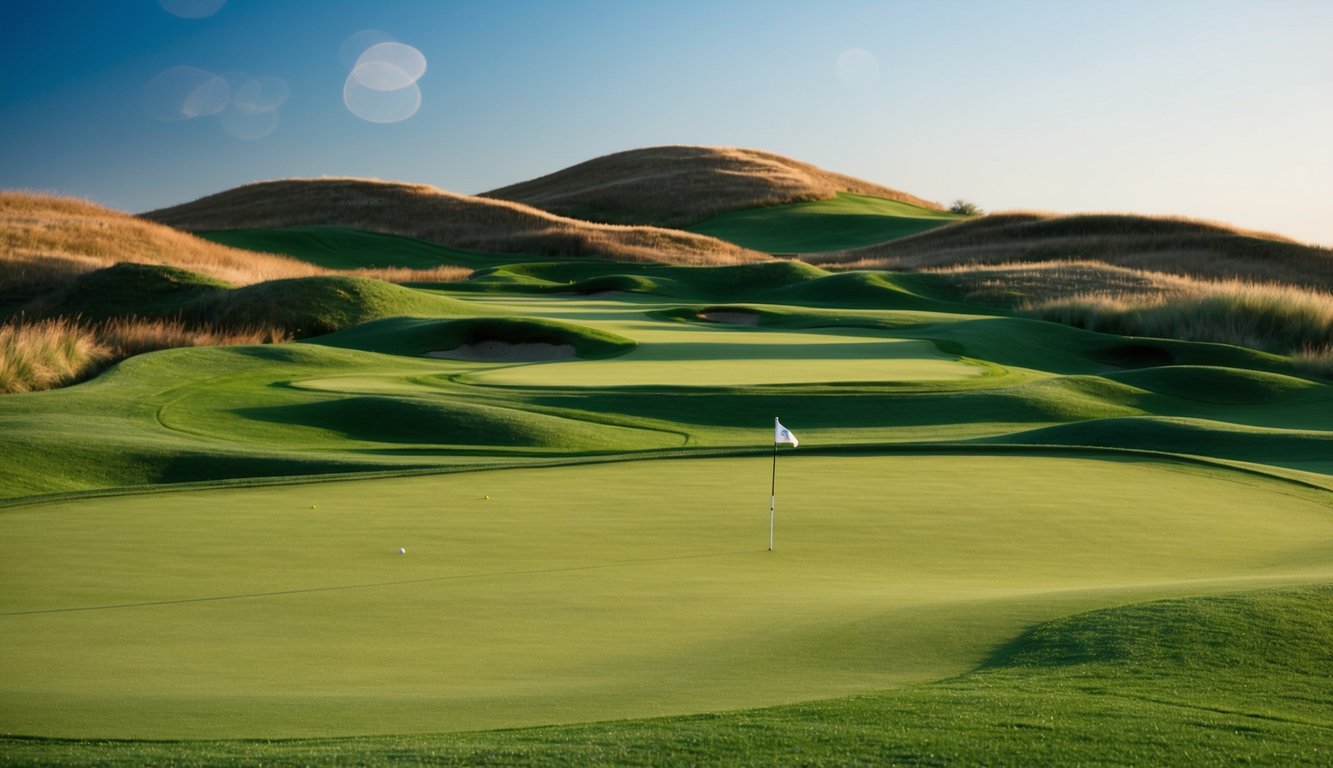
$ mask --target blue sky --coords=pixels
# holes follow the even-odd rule
[[[218,0],[3,0],[0,11],[0,186],[71,193],[134,212],[184,201],[250,181],[294,176],[351,175],[427,183],[470,194],[540,175],[611,151],[668,143],[744,146],[766,149],[945,202],[965,197],[988,209],[1109,210],[1202,216],[1333,246],[1333,7],[1327,0],[1260,2],[1047,2],[1042,0],[875,2],[575,2],[348,0],[227,0],[207,18],[180,18],[165,6],[218,4]],[[376,30],[421,52],[429,66],[417,82],[421,108],[400,123],[368,123],[344,105],[344,41],[362,30]],[[236,112],[162,122],[153,84],[162,73],[183,66],[218,74],[238,97],[243,83],[277,84],[286,101],[260,115]]]

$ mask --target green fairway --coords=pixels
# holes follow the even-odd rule
[[[1030,623],[1093,607],[1174,594],[1333,579],[1333,521],[1327,495],[1274,481],[1176,466],[1087,459],[954,456],[807,456],[797,452],[781,456],[777,549],[766,553],[768,458],[641,462],[314,485],[157,494],[15,508],[0,516],[0,561],[6,587],[0,607],[0,651],[9,666],[0,695],[0,731],[66,736],[249,737],[465,730],[748,707],[873,690],[962,673]]]
[[[689,227],[690,231],[730,241],[745,247],[772,253],[808,253],[856,248],[916,234],[965,217],[890,200],[840,192],[834,199],[767,207],[721,214]]]

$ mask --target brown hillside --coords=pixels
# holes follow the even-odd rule
[[[487,192],[482,196],[519,202],[568,217],[607,222],[647,224],[678,227],[688,225],[723,212],[833,198],[839,191],[886,198],[938,211],[941,206],[900,191],[825,170],[775,154],[749,149],[679,146],[666,146],[632,150],[603,156],[542,177]]]
[[[1048,262],[1098,262],[1119,267],[1214,280],[1241,280],[1333,289],[1333,250],[1304,245],[1269,234],[1251,232],[1195,220],[1112,214],[1058,215],[1022,212],[995,214],[939,227],[923,233],[869,247],[807,258],[814,263],[832,267],[906,269],[936,269],[970,265]]]
[[[572,220],[517,203],[455,194],[425,185],[359,179],[296,179],[254,183],[176,206],[145,213],[143,217],[185,230],[204,230],[331,225],[417,238],[451,247],[487,253],[522,253],[556,258],[577,257],[684,264],[725,264],[767,260],[769,256],[701,235],[650,227],[613,226]]]
[[[81,274],[123,262],[168,265],[204,274],[241,286],[273,279],[322,274],[327,270],[289,258],[241,250],[214,244],[168,227],[146,221],[81,200],[19,192],[0,192],[0,304],[21,302],[38,293],[61,286]]]

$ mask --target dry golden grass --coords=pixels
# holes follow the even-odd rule
[[[1096,292],[1030,302],[1023,308],[1034,315],[1094,330],[1133,335],[1228,343],[1289,355],[1302,354],[1317,355],[1333,347],[1333,293],[1290,286],[1229,281],[1192,281],[1182,278],[1173,278],[1156,293],[1119,294]]]
[[[395,282],[436,282],[465,279],[471,271],[453,266],[426,270],[364,270],[337,272],[283,256],[253,252],[215,244],[177,230],[81,200],[0,190],[0,304],[17,304],[67,284],[79,275],[123,262],[169,265],[214,277],[234,285],[246,285],[270,280],[326,274],[352,274]]]
[[[967,265],[1045,262],[1100,262],[1108,265],[1213,280],[1231,279],[1333,289],[1333,251],[1291,241],[1274,235],[1237,229],[1218,224],[1188,219],[1109,214],[1059,215],[1023,212],[996,214],[942,226],[917,235],[861,249],[806,257],[807,261],[831,268],[874,268],[916,270]]]
[[[603,222],[646,224],[677,227],[691,224],[723,212],[833,198],[840,191],[892,199],[935,210],[943,210],[940,205],[897,190],[822,169],[772,153],[749,149],[687,146],[663,146],[626,151],[607,155],[534,179],[487,192],[482,196],[518,202],[565,216]]]
[[[205,274],[239,286],[273,279],[307,276],[326,272],[321,268],[289,258],[229,248],[86,201],[25,193],[0,191],[0,294],[31,290],[33,286],[52,283],[58,285],[79,274],[123,262],[170,265]]]
[[[92,324],[67,317],[30,322],[15,321],[0,326],[0,393],[15,393],[51,389],[85,380],[111,364],[134,355],[156,350],[188,346],[212,346],[275,343],[287,340],[285,332],[272,329],[220,329],[208,327],[192,327],[175,320],[120,318]]]
[[[732,264],[767,260],[772,257],[709,237],[656,227],[604,225],[569,219],[517,203],[449,193],[427,185],[357,179],[321,179],[270,181],[247,185],[180,205],[147,213],[143,217],[185,230],[207,230],[331,225],[411,237],[451,247],[487,253],[521,253],[547,258],[600,258],[624,261],[701,265]]]
[[[1208,280],[1091,262],[1039,262],[1023,263],[964,265],[926,270],[945,279],[966,301],[1015,308],[1033,316],[1102,332],[1235,344],[1291,356],[1306,370],[1321,375],[1333,375],[1333,293],[1315,288],[1240,280]]]

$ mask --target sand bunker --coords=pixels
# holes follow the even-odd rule
[[[758,325],[760,319],[758,315],[752,313],[729,311],[710,311],[698,313],[697,317],[706,321],[720,323],[753,326]]]
[[[486,362],[529,362],[563,360],[575,357],[575,347],[567,344],[533,343],[512,343],[500,341],[489,340],[475,343],[463,345],[454,349],[434,351],[426,353],[427,357]]]

